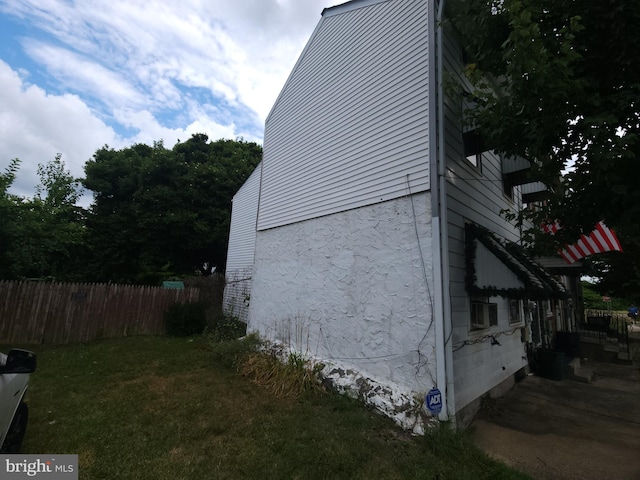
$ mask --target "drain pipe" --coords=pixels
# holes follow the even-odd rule
[[[437,14],[434,10],[434,2],[427,0],[429,7],[429,17],[436,22],[431,22],[436,34],[430,33],[429,38],[431,45],[430,52],[437,52],[431,56],[429,72],[434,72],[434,56],[436,61],[437,76],[432,75],[429,81],[430,92],[435,92],[435,102],[431,103],[436,107],[437,115],[431,115],[430,134],[432,138],[430,156],[433,243],[435,263],[434,268],[434,287],[436,299],[434,310],[436,333],[437,385],[444,389],[442,400],[442,410],[438,418],[443,421],[450,420],[455,428],[455,406],[453,372],[453,356],[451,339],[452,325],[451,319],[448,229],[447,224],[447,205],[445,167],[445,150],[443,76],[443,34],[444,0],[438,1]]]

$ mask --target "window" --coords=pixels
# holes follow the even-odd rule
[[[518,324],[522,322],[521,306],[521,302],[519,300],[509,299],[509,325],[513,325]]]
[[[466,160],[476,168],[480,170],[481,168],[481,159],[482,153],[485,149],[483,143],[484,143],[480,134],[477,129],[464,132],[463,135],[464,153]]]
[[[498,324],[497,305],[498,304],[478,301],[471,301],[471,325],[473,329],[486,329],[492,326],[496,326]]]
[[[514,197],[514,190],[513,183],[509,177],[508,175],[502,174],[502,178],[503,192],[505,196],[509,199],[513,201]]]

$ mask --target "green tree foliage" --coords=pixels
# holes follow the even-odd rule
[[[67,172],[60,154],[53,161],[38,166],[40,182],[33,199],[23,198],[8,194],[7,190],[14,180],[20,161],[15,159],[0,180],[0,213],[2,220],[3,251],[0,272],[1,278],[14,279],[35,278],[39,279],[76,280],[83,278],[84,264],[84,219],[83,210],[75,205],[81,193],[80,183]]]
[[[4,172],[0,174],[0,278],[11,279],[15,278],[15,271],[10,250],[11,246],[15,244],[17,240],[18,213],[16,204],[17,198],[8,192],[16,177],[16,173],[19,168],[20,160],[16,158],[12,160]]]
[[[118,151],[105,147],[97,151],[92,160],[86,162],[84,186],[94,192],[94,200],[90,210],[88,221],[92,259],[91,269],[97,280],[140,283],[155,283],[170,275],[192,274],[199,271],[206,276],[214,265],[219,270],[224,269],[230,223],[231,199],[261,160],[262,150],[258,144],[243,141],[219,140],[211,143],[206,135],[198,134],[168,150],[160,141],[151,146],[139,144]]]
[[[627,311],[631,305],[640,305],[638,301],[632,297],[612,297],[609,292],[603,289],[601,285],[592,284],[591,282],[582,281],[583,296],[585,309],[609,310],[610,309],[614,311]],[[604,301],[605,296],[610,298],[609,302]]]
[[[465,72],[474,85],[473,96],[479,108],[469,113],[469,120],[479,125],[488,143],[504,154],[524,156],[539,161],[536,176],[556,185],[556,192],[541,209],[524,212],[535,226],[549,219],[559,219],[565,227],[549,246],[553,248],[563,243],[573,243],[581,232],[590,232],[598,221],[604,219],[609,226],[615,228],[624,247],[628,240],[640,238],[640,190],[637,185],[640,174],[640,2],[629,0],[452,0],[449,4],[452,20],[470,57]],[[634,247],[633,256],[611,261],[635,265],[632,270],[639,271],[640,259]],[[556,181],[569,166],[571,170],[563,176],[561,185]]]

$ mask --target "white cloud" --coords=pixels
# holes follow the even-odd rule
[[[52,0],[24,0],[3,5],[5,11],[27,18],[58,41],[63,47],[46,46],[43,42],[26,41],[25,45],[30,55],[47,66],[50,74],[66,85],[86,95],[103,78],[101,88],[106,94],[98,97],[112,108],[116,108],[117,97],[135,96],[132,86],[136,84],[147,93],[146,101],[158,108],[164,106],[155,99],[167,99],[172,107],[177,98],[175,85],[205,88],[231,103],[240,102],[254,110],[263,121],[325,5],[318,1],[234,0],[164,2],[159,0],[138,3],[127,0],[113,0],[101,2],[68,2]],[[129,75],[129,85],[121,80]]]
[[[38,164],[44,164],[53,159],[57,153],[61,153],[67,167],[74,176],[81,176],[83,172],[82,167],[98,148],[106,144],[121,144],[113,129],[94,116],[85,103],[78,96],[67,94],[57,96],[48,94],[39,87],[23,83],[22,78],[5,63],[0,60],[0,136],[3,140],[0,144],[0,167],[4,170],[11,159],[18,157],[22,161],[13,192],[20,195],[31,196],[39,180],[36,174]]]
[[[74,85],[75,89],[84,92],[91,92],[93,97],[97,97],[106,103],[114,105],[125,103],[130,104],[143,104],[143,96],[130,83],[117,72],[112,71],[93,61],[83,58],[71,51],[38,41],[27,40],[25,44],[25,51],[34,59],[45,66],[50,72],[62,82],[68,85]]]
[[[92,2],[71,2],[63,0],[0,0],[0,22],[11,21],[23,26],[19,40],[22,50],[38,68],[30,72],[30,63],[17,65],[0,51],[0,159],[0,169],[4,169],[11,158],[18,157],[23,160],[14,192],[30,196],[37,181],[37,163],[45,163],[59,153],[74,176],[83,176],[83,164],[105,143],[117,149],[139,142],[149,143],[162,139],[167,147],[196,133],[207,133],[211,139],[242,137],[260,142],[264,121],[305,43],[319,20],[321,9],[343,1],[303,0],[148,0],[144,2],[128,0],[99,0]],[[47,83],[37,84],[43,71]]]

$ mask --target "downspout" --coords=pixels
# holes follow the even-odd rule
[[[436,21],[431,23],[435,29],[435,39],[431,28],[429,33],[430,51],[436,54],[430,56],[430,72],[434,71],[434,55],[436,64],[437,76],[430,75],[429,86],[434,95],[430,95],[438,115],[431,115],[430,138],[437,140],[430,142],[430,172],[434,260],[434,286],[436,301],[434,307],[436,331],[436,359],[437,365],[436,380],[439,388],[444,388],[442,403],[442,411],[439,416],[440,421],[451,420],[455,428],[455,406],[453,372],[453,356],[451,338],[452,329],[450,296],[449,251],[448,239],[445,164],[446,159],[445,150],[443,75],[443,31],[442,24],[444,13],[444,0],[438,1],[437,14],[434,10],[435,1],[428,1],[430,18]]]

